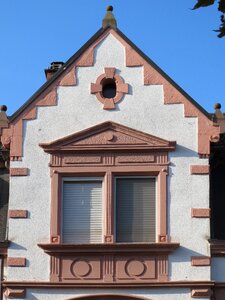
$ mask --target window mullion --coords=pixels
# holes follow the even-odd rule
[[[104,239],[105,243],[112,243],[114,242],[113,223],[114,216],[113,205],[113,178],[112,173],[111,171],[107,171],[105,177],[105,234]]]

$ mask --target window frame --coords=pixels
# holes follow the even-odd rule
[[[116,243],[124,243],[122,242],[118,242],[117,239],[117,226],[116,221],[117,199],[116,200],[117,187],[116,180],[119,179],[128,179],[132,178],[133,179],[140,178],[147,179],[151,178],[155,179],[155,200],[154,198],[155,204],[155,236],[154,238],[156,243],[157,231],[157,225],[156,227],[157,221],[157,210],[158,212],[157,205],[157,177],[155,176],[134,176],[130,175],[124,176],[116,176],[115,174],[114,179],[114,205],[113,209],[114,215],[114,239]],[[151,243],[149,242],[137,242],[140,243]],[[135,242],[125,242],[128,243],[138,243],[134,241]]]
[[[60,206],[61,206],[61,211],[65,210],[64,209],[63,204],[64,206],[64,183],[67,182],[79,182],[84,181],[86,182],[97,181],[102,183],[101,190],[102,188],[102,214],[101,219],[103,223],[102,225],[102,239],[101,243],[105,242],[104,241],[103,238],[104,228],[103,224],[104,224],[104,192],[103,194],[104,188],[104,177],[89,177],[83,176],[85,177],[62,177],[62,179],[61,186],[62,186]],[[63,242],[63,211],[60,216],[60,223],[61,225],[60,236],[63,244],[71,244],[69,243]],[[80,243],[75,243],[78,244]]]
[[[39,243],[38,246],[50,256],[50,282],[68,282],[81,285],[85,287],[94,282],[101,286],[111,282],[115,286],[125,283],[131,285],[155,282],[164,282],[169,280],[168,263],[168,255],[179,247],[179,243],[171,242],[168,236],[167,205],[168,176],[169,167],[168,152],[175,150],[176,142],[162,139],[113,122],[108,121],[47,144],[40,144],[46,153],[50,153],[51,203],[50,243]],[[98,244],[61,244],[61,213],[62,177],[104,177],[104,197],[105,205],[104,216],[104,243]],[[132,176],[157,177],[157,199],[156,222],[157,234],[155,243],[116,243],[114,237],[114,182],[115,176]],[[133,276],[126,267],[136,265],[147,270],[142,274]],[[75,265],[78,272],[78,276],[72,275],[70,271]],[[82,275],[87,267],[92,271],[86,275]],[[80,265],[85,267],[78,270]]]
[[[51,227],[50,225],[51,239],[51,243],[62,243],[61,229],[62,193],[62,179],[65,178],[71,179],[72,178],[92,178],[103,177],[103,191],[104,229],[103,227],[104,236],[103,243],[115,243],[114,222],[114,183],[115,177],[122,176],[130,176],[134,177],[138,176],[147,177],[156,177],[156,238],[155,242],[168,242],[167,215],[167,178],[168,166],[161,165],[150,166],[137,166],[133,167],[127,166],[119,167],[121,166],[102,167],[100,171],[95,167],[61,167],[55,168],[52,172],[51,188],[52,192]]]
[[[100,177],[101,176],[77,176],[79,177],[73,176],[61,176],[61,194],[59,206],[61,212],[59,216],[60,220],[60,240],[62,244],[71,244],[69,243],[63,242],[63,201],[64,203],[63,194],[63,190],[64,182],[72,181],[76,182],[83,181],[102,181],[102,221],[103,221],[102,228],[102,239],[101,243],[107,242],[106,238],[104,239],[106,236],[106,225],[108,221],[106,207],[106,202],[104,190],[107,190],[107,186],[106,172],[105,175]],[[112,182],[110,183],[112,186],[112,201],[110,205],[111,207],[111,214],[112,238],[113,242],[118,243],[124,243],[122,242],[117,242],[116,239],[116,182],[117,178],[155,178],[155,188],[156,192],[155,199],[155,220],[156,224],[155,225],[156,229],[155,234],[155,241],[156,243],[157,231],[157,213],[158,209],[157,192],[157,176],[151,176],[146,174],[140,175],[132,175],[130,172],[126,175],[117,175],[116,173],[112,175]],[[137,243],[135,242],[129,242],[132,243]],[[78,242],[74,244],[79,244]]]

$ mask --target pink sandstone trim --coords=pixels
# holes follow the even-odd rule
[[[58,290],[61,289],[87,288],[92,288],[96,290],[102,287],[110,291],[110,289],[117,287],[124,288],[131,288],[130,284],[128,283],[117,285],[113,283],[105,285],[97,283],[91,283],[93,284],[88,283],[80,284],[79,282],[73,283],[52,282],[46,281],[39,281],[3,281],[2,284],[3,288],[9,288],[16,289],[14,288],[44,289],[53,288]],[[177,288],[181,288],[204,289],[214,287],[214,290],[225,290],[223,287],[225,283],[222,283],[222,287],[220,284],[210,280],[206,281],[188,280],[180,281],[154,282],[148,283],[133,283],[132,286],[136,288],[144,287],[147,288],[172,288],[170,287]],[[84,296],[80,298],[84,300],[89,300],[96,297],[96,295],[89,296]],[[223,300],[225,298],[217,298]],[[73,298],[74,300],[79,298]]]
[[[191,297],[194,298],[210,298],[212,296],[212,292],[211,289],[207,288],[208,289],[192,289],[191,293]]]
[[[65,71],[65,75],[64,76],[61,80],[59,84],[59,85],[64,86],[75,86],[77,84],[76,75],[76,70],[75,66],[72,66],[72,67]]]
[[[90,48],[86,50],[78,59],[76,63],[76,66],[81,67],[93,66],[94,64],[94,47],[97,45],[95,41],[95,45],[93,48],[93,46],[89,47]],[[99,41],[98,44],[100,41],[99,39]]]
[[[108,110],[114,109],[115,108],[115,104],[119,102],[125,94],[127,94],[129,90],[129,86],[125,83],[123,78],[120,75],[116,74],[116,68],[109,67],[105,67],[104,70],[105,73],[102,74],[97,78],[96,83],[91,83],[91,94],[95,94],[97,98],[103,105],[103,109]],[[104,84],[104,82],[108,79],[113,79],[115,80],[116,88],[116,93],[115,97],[111,99],[105,98],[103,97],[102,92]]]
[[[126,66],[130,67],[135,66],[144,66],[144,85],[163,85],[164,89],[164,104],[184,104],[184,117],[198,117],[198,151],[199,155],[210,155],[210,136],[219,136],[220,131],[219,127],[214,125],[214,123],[210,120],[178,91],[169,81],[165,78],[136,52],[113,30],[111,28],[110,33],[112,34],[124,45],[126,52]]]
[[[56,88],[55,88],[44,93],[37,98],[30,106],[26,108],[25,112],[17,119],[10,124],[10,127],[3,130],[1,140],[3,144],[9,144],[10,142],[10,159],[14,161],[17,160],[22,160],[23,153],[22,152],[23,129],[23,121],[26,120],[33,120],[37,118],[37,108],[41,106],[53,106],[57,105],[57,99]]]
[[[214,126],[215,124],[210,120],[179,92],[156,70],[150,65],[137,53],[132,49],[130,45],[126,42],[111,28],[109,28],[78,58],[76,62],[65,71],[51,86],[45,93],[45,95],[41,95],[28,107],[26,109],[23,114],[18,116],[18,118],[11,123],[9,128],[2,128],[2,138],[3,144],[11,142],[10,160],[21,160],[23,155],[22,150],[22,141],[23,135],[22,124],[23,120],[31,120],[36,118],[36,108],[39,106],[48,106],[57,105],[57,95],[56,91],[58,85],[76,85],[77,82],[76,77],[76,67],[94,66],[94,52],[95,48],[107,35],[111,34],[119,40],[124,45],[126,53],[126,67],[139,66],[144,66],[144,85],[164,85],[164,104],[184,104],[184,117],[198,117],[198,152],[201,158],[208,158],[210,151],[210,139],[214,138],[219,136],[220,130],[219,126]],[[27,113],[34,108],[32,117]],[[113,103],[108,102],[109,110],[113,105]]]
[[[4,295],[9,298],[14,298],[21,299],[26,298],[26,290],[24,289],[14,289],[8,288],[4,291]]]
[[[59,244],[60,242],[60,236],[58,235],[54,235],[56,236],[51,236],[51,243],[55,244]]]
[[[107,209],[106,213],[108,217],[104,235],[113,237],[108,242],[114,241],[113,222],[113,207],[111,203],[112,199],[112,193],[110,193],[111,187],[113,183],[113,180],[109,174],[132,174],[157,176],[158,180],[158,196],[157,201],[159,209],[158,210],[158,224],[157,224],[159,235],[156,242],[164,243],[168,242],[169,239],[167,235],[167,172],[161,171],[168,167],[161,165],[146,166],[141,163],[129,166],[111,165],[107,163],[101,163],[101,166],[88,166],[82,163],[77,166],[70,166],[68,167],[63,165],[59,166],[51,166],[52,171],[51,193],[52,197],[51,239],[54,244],[61,240],[60,231],[60,217],[61,213],[60,200],[60,192],[62,188],[61,183],[62,172],[67,177],[77,174],[80,176],[103,176],[105,181],[109,178],[109,180],[106,186],[105,195]],[[106,159],[102,159],[101,161],[106,161]],[[88,155],[86,157],[88,160]]]
[[[45,97],[39,100],[37,104],[38,108],[40,106],[55,106],[57,105],[56,98],[56,92],[57,91],[53,90],[52,91],[48,93]],[[36,119],[36,116],[35,117]]]
[[[29,170],[28,168],[10,168],[10,176],[28,176]]]
[[[64,244],[38,244],[38,246],[46,252],[51,257],[50,272],[50,282],[71,283],[79,283],[87,287],[87,284],[96,284],[104,286],[107,283],[112,283],[115,287],[122,283],[128,285],[148,283],[163,283],[168,282],[168,255],[174,251],[179,247],[179,243],[133,244],[105,244],[68,245]]]
[[[210,257],[204,256],[194,256],[192,257],[191,258],[191,265],[194,266],[209,266],[211,265],[211,261]]]
[[[105,70],[105,76],[108,80],[109,77],[109,79],[113,79],[114,76],[116,71],[116,68],[113,68],[107,67],[103,70]]]
[[[77,174],[80,176],[100,176],[104,177],[105,188],[106,210],[105,212],[106,220],[104,231],[105,241],[110,243],[114,241],[113,208],[113,183],[115,174],[134,174],[143,175],[150,174],[158,178],[158,197],[157,201],[158,205],[158,225],[157,223],[158,233],[157,242],[164,243],[168,242],[167,229],[167,186],[168,164],[168,151],[175,151],[176,142],[171,141],[167,141],[113,122],[105,122],[55,141],[50,143],[40,144],[44,151],[51,154],[50,160],[51,176],[52,205],[51,222],[51,241],[54,243],[60,243],[60,223],[61,175],[70,176]],[[83,151],[77,154],[78,149]]]
[[[210,218],[210,214],[211,212],[210,208],[192,208],[191,210],[191,214],[192,218]]]
[[[26,267],[26,258],[22,257],[8,257],[7,259],[7,263],[8,267]]]
[[[28,218],[28,211],[26,210],[11,210],[13,209],[9,210],[9,218]]]
[[[190,168],[190,174],[195,175],[202,175],[209,174],[210,168],[210,166],[208,165],[191,165]]]

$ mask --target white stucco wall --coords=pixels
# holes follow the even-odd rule
[[[41,290],[41,292],[37,290],[28,290],[27,299],[32,300],[36,299],[41,300],[52,300],[53,298],[57,300],[67,300],[77,298],[82,296],[91,295],[112,294],[123,295],[127,295],[127,294],[138,297],[144,297],[150,300],[191,300],[190,291],[189,289],[140,289],[142,290],[132,289],[127,290],[125,289],[103,289],[99,290],[93,289],[84,289],[86,290],[79,289],[74,290],[56,290],[58,291]],[[199,298],[197,299],[204,300]]]
[[[169,260],[170,280],[210,280],[210,267],[191,267],[191,256],[209,255],[209,249],[207,241],[209,234],[209,219],[191,219],[191,207],[208,207],[208,175],[190,175],[189,169],[191,165],[208,164],[208,160],[198,158],[197,151],[197,118],[184,118],[183,104],[164,105],[163,85],[143,86],[143,67],[125,67],[125,48],[111,34],[101,42],[95,49],[95,67],[81,67],[77,69],[78,86],[58,87],[58,106],[38,108],[38,119],[24,122],[24,156],[22,162],[11,162],[11,167],[26,167],[30,169],[30,175],[26,177],[11,177],[9,209],[27,209],[29,213],[29,219],[9,219],[9,240],[13,241],[9,249],[9,257],[26,257],[29,265],[25,268],[8,268],[7,280],[49,280],[49,257],[36,244],[49,242],[50,208],[50,192],[49,157],[37,144],[52,141],[105,121],[110,120],[165,139],[177,141],[177,150],[169,155],[171,162],[168,181],[169,190],[168,195],[169,231],[173,242],[180,242],[181,247],[171,255]],[[116,110],[108,111],[102,109],[102,105],[95,96],[90,94],[90,83],[95,82],[97,77],[104,72],[104,67],[114,67],[130,86],[129,94],[118,104]],[[165,295],[156,290],[151,290],[151,299],[183,300],[191,298],[185,289],[182,298],[174,292]],[[60,292],[53,291],[47,296],[36,291],[30,291],[30,299],[52,299],[57,294],[57,299],[65,299],[64,295],[59,297]],[[74,295],[72,291],[67,291],[68,295]],[[135,291],[142,294],[143,290]]]

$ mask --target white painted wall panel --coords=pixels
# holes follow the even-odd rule
[[[144,297],[150,300],[190,300],[192,299],[190,295],[190,289],[112,289],[97,289],[99,290],[93,289],[76,289],[72,290],[28,290],[27,299],[32,300],[53,300],[51,299],[60,300],[64,300],[76,298],[83,296],[91,295],[104,294],[108,294],[127,295],[127,294],[138,297]],[[202,300],[206,299],[197,298]]]

